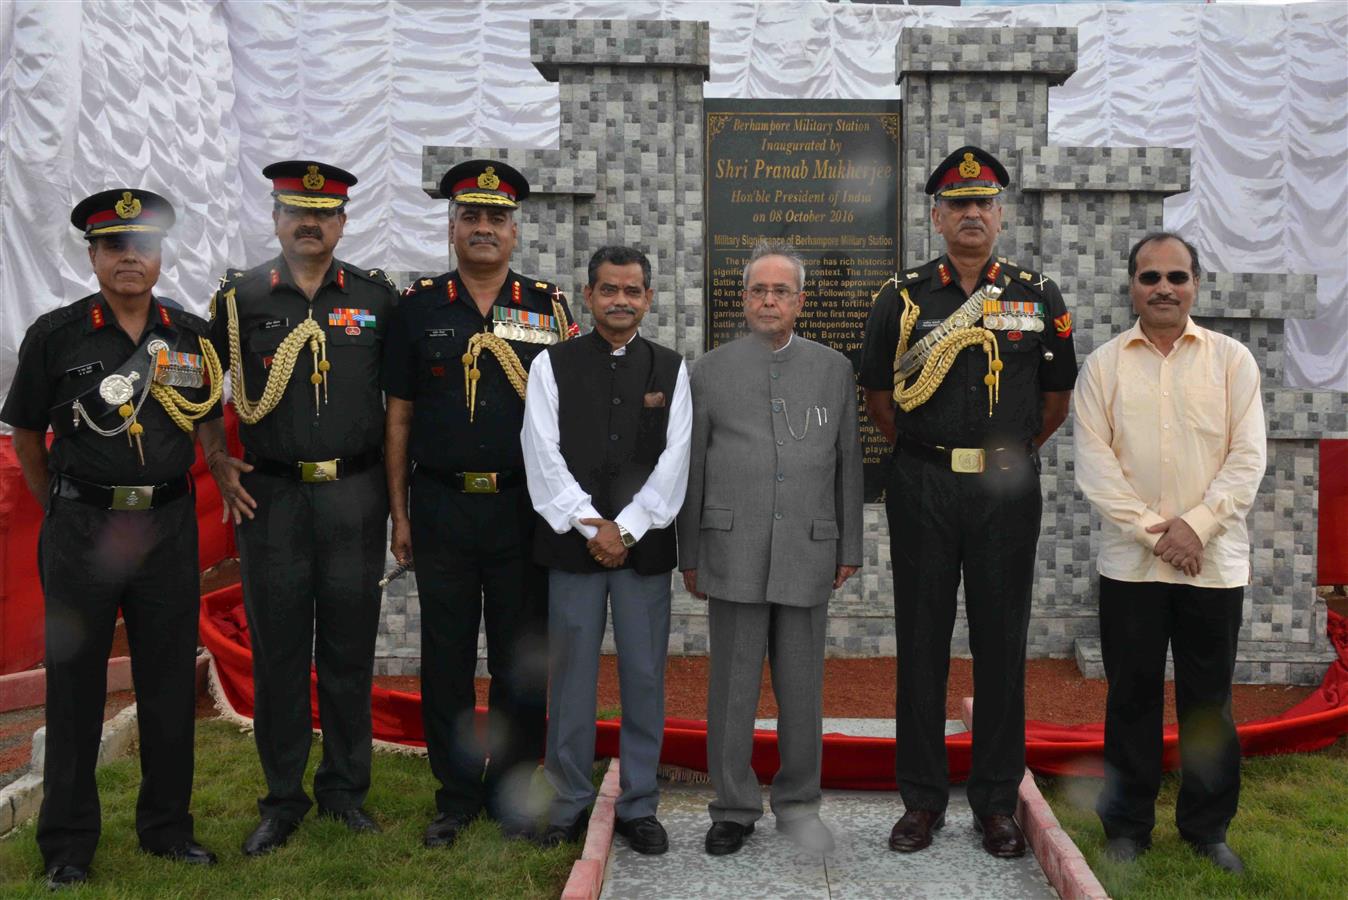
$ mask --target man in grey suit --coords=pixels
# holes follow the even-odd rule
[[[708,601],[711,663],[708,712],[708,762],[715,793],[705,850],[714,856],[737,852],[763,813],[761,794],[750,763],[753,723],[758,703],[764,654],[768,657],[779,710],[778,735],[781,764],[771,786],[771,806],[778,828],[804,846],[827,852],[834,842],[819,816],[822,743],[822,682],[828,599],[859,567],[862,557],[862,467],[857,425],[857,396],[852,366],[842,354],[792,333],[803,304],[804,265],[788,245],[759,244],[744,271],[743,311],[751,334],[711,351],[695,364],[691,378],[694,413],[687,498],[677,521],[679,562],[688,591]]]

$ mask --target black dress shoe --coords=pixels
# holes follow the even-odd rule
[[[706,852],[711,855],[728,855],[739,851],[742,847],[746,838],[753,833],[755,827],[752,823],[745,825],[732,821],[725,820],[714,822],[708,830],[705,841]]]
[[[441,812],[434,817],[425,830],[423,838],[423,845],[429,849],[449,847],[456,841],[459,835],[473,820],[477,816],[460,813],[451,813]]]
[[[1022,830],[1011,815],[991,814],[984,816],[974,816],[974,829],[983,835],[982,846],[985,851],[997,858],[1018,858],[1023,856],[1025,851],[1025,840]]]
[[[627,839],[630,847],[638,853],[649,855],[658,855],[667,852],[669,845],[667,833],[654,815],[627,820],[615,817],[615,831]]]
[[[543,848],[550,848],[558,846],[564,843],[572,843],[578,841],[585,835],[590,816],[590,810],[586,809],[574,820],[568,824],[550,824],[534,835],[533,839],[534,843]]]
[[[944,814],[929,810],[911,809],[905,812],[892,828],[888,843],[890,849],[899,852],[916,852],[926,848],[932,843],[933,833],[944,825]]]
[[[1243,874],[1245,869],[1241,858],[1224,842],[1200,844],[1190,842],[1190,845],[1197,854],[1206,858],[1219,868],[1233,874]]]
[[[259,824],[244,842],[242,846],[243,854],[254,857],[266,854],[283,846],[299,825],[297,820],[271,816],[262,818]]]
[[[147,853],[166,859],[193,865],[214,865],[217,861],[216,855],[194,840],[190,840],[162,849],[156,849],[144,848]]]
[[[88,881],[90,874],[89,868],[84,866],[70,865],[53,865],[47,871],[47,887],[53,891],[82,884]]]
[[[1104,849],[1104,855],[1112,861],[1120,863],[1131,863],[1150,849],[1150,844],[1127,837],[1115,837],[1107,840]]]
[[[319,817],[342,822],[352,833],[382,833],[382,828],[360,807],[344,810],[333,810],[320,807],[318,813]]]

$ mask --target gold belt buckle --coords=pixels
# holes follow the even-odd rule
[[[325,482],[337,480],[337,459],[299,463],[302,482]]]
[[[985,454],[983,448],[951,448],[951,470],[956,473],[969,474],[977,474],[985,471]]]
[[[112,486],[113,495],[110,509],[122,511],[134,511],[147,510],[152,507],[152,502],[154,487],[149,485],[143,486]]]
[[[463,490],[467,493],[497,493],[497,472],[464,472],[463,477]]]

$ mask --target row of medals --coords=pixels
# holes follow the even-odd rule
[[[1045,326],[1042,318],[1038,316],[1027,315],[987,314],[983,316],[984,327],[990,330],[995,330],[1033,332],[1042,332]]]
[[[536,327],[507,322],[496,322],[493,327],[493,334],[501,338],[521,342],[548,345],[559,343],[559,337],[554,331]]]

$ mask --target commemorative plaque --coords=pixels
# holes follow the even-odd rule
[[[798,334],[840,350],[859,369],[864,327],[873,294],[899,267],[899,231],[900,113],[898,101],[759,100],[707,99],[705,103],[705,346],[710,350],[743,332],[741,297],[743,269],[758,240],[785,240],[806,263],[806,304],[795,325]],[[859,389],[867,502],[880,500],[884,487],[881,463],[889,450],[883,438],[866,417]]]

